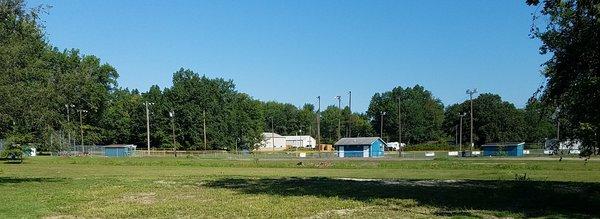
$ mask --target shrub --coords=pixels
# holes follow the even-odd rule
[[[0,153],[0,158],[3,158],[12,161],[22,162],[24,153],[23,149],[25,148],[20,145],[25,144],[26,144],[33,141],[33,136],[30,134],[23,134],[13,133],[8,136],[6,140],[4,149]]]
[[[0,157],[8,159],[10,161],[15,161],[22,162],[23,156],[23,149],[21,145],[19,144],[8,144],[0,154]]]

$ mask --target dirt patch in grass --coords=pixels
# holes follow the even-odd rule
[[[123,199],[123,201],[131,203],[146,204],[151,204],[156,203],[157,199],[156,198],[156,194],[154,193],[139,193],[137,194],[124,196]]]
[[[44,217],[44,219],[71,219],[78,218],[72,215],[56,215],[54,216]]]
[[[371,206],[369,207],[365,207],[350,209],[335,209],[322,212],[319,213],[313,216],[309,217],[311,219],[318,218],[322,218],[341,217],[346,217],[351,216],[353,212],[366,210],[374,207]]]
[[[449,186],[464,186],[463,182],[464,183],[468,182],[465,180],[394,180],[372,179],[350,178],[336,178],[339,180],[353,181],[362,182],[374,182],[383,184],[388,185],[395,185],[412,186],[433,187],[442,185]]]
[[[176,184],[178,183],[173,181],[169,181],[157,180],[159,181],[155,181],[153,182],[157,184],[170,185]]]

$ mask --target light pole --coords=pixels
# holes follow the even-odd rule
[[[170,119],[171,117],[172,132],[173,148],[174,156],[177,157],[176,146],[176,138],[175,133],[174,118],[175,114],[174,110],[171,110],[169,113]]]
[[[381,111],[383,112],[381,112],[380,127],[380,136],[383,140],[383,129],[384,115],[386,115],[386,112]]]
[[[151,146],[150,137],[150,127],[149,110],[149,106],[154,105],[154,103],[151,103],[146,101],[144,104],[145,105],[146,113],[146,117],[147,123],[146,121],[147,135],[147,145],[148,155],[150,155],[150,144]]]
[[[352,119],[352,110],[351,106],[352,96],[352,92],[350,91],[348,91],[349,98],[348,105],[350,113],[350,115],[348,121],[348,128],[347,137],[352,137],[351,133]]]
[[[460,118],[460,132],[459,136],[460,134],[459,139],[459,151],[462,151],[462,126],[463,128],[462,124],[463,118],[466,114],[467,113],[461,113],[463,114],[459,114]]]
[[[398,101],[398,128],[399,146],[399,156],[401,156],[402,146],[402,134],[401,117],[401,97],[399,96],[397,97]]]
[[[83,135],[83,128],[82,121],[83,113],[87,113],[89,111],[81,109],[80,109],[76,111],[80,112],[79,113],[80,121],[80,126],[81,142],[81,146],[83,147],[83,151],[85,155],[85,149]]]
[[[317,96],[318,104],[317,115],[317,121],[316,119],[317,125],[317,146],[320,147],[321,140],[320,131],[320,98],[321,100],[320,96]]]
[[[471,149],[472,151],[474,146],[473,139],[473,94],[477,93],[477,89],[476,88],[472,90],[468,89],[467,88],[466,94],[468,94],[470,98],[470,143]]]
[[[339,111],[338,118],[338,126],[337,133],[338,139],[341,139],[341,119],[342,115],[341,102],[341,96],[335,96],[334,98],[338,100],[338,107]]]
[[[70,147],[72,142],[71,141],[70,118],[70,108],[72,108],[76,106],[72,104],[65,104],[65,105],[67,112],[67,130],[69,146]]]

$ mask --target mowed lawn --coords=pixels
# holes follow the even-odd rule
[[[161,158],[41,157],[29,158],[22,164],[0,164],[0,218],[69,218],[74,217],[97,218],[135,218],[211,217],[223,218],[242,217],[278,218],[287,217],[337,218],[356,217],[365,218],[434,217],[600,217],[600,161],[555,160],[493,159],[489,158],[437,160],[301,160],[247,160],[203,159],[189,156],[176,158],[166,157]]]

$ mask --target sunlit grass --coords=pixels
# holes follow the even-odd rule
[[[169,158],[75,158],[40,157],[27,159],[24,164],[0,164],[0,169],[4,171],[0,177],[0,218],[74,216],[107,218],[146,217],[218,217],[222,218],[241,217],[377,217],[507,217],[556,216],[562,217],[593,216],[597,214],[600,186],[600,162],[593,161],[586,163],[582,161],[470,159],[466,160],[408,161],[373,160],[220,160],[191,157]]]

